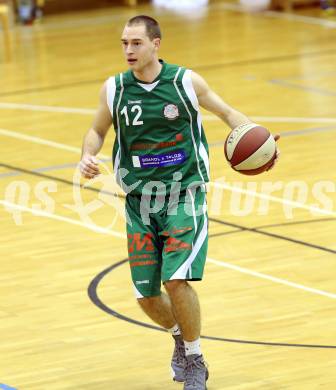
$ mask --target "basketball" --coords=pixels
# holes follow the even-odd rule
[[[257,175],[267,170],[272,164],[276,156],[276,144],[274,138],[266,128],[253,123],[239,126],[231,131],[226,140],[224,146],[225,157],[233,169],[245,175]]]

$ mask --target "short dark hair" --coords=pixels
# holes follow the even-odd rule
[[[149,16],[145,15],[138,15],[136,16],[131,18],[127,23],[128,26],[136,25],[140,24],[144,24],[146,29],[147,36],[152,40],[156,38],[162,38],[162,36],[159,24],[155,19]]]

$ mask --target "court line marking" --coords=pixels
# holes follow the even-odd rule
[[[336,76],[336,72],[334,71],[322,71],[320,72],[308,74],[302,74],[298,75],[286,76],[286,80],[304,80],[319,79],[327,77],[334,77]]]
[[[336,123],[336,119],[334,118],[322,117],[282,117],[274,116],[276,117],[264,116],[254,116],[250,119],[257,121],[275,123]]]
[[[18,210],[28,212],[36,216],[49,218],[83,227],[95,232],[114,236],[120,238],[126,239],[126,235],[122,233],[117,232],[91,224],[76,220],[70,218],[40,210],[35,210],[31,208],[3,200],[0,200],[0,202],[4,207]],[[320,295],[334,299],[336,299],[336,294],[331,293],[292,282],[255,271],[211,258],[207,257],[207,261],[222,267],[227,268],[246,274],[271,281],[280,284],[303,290],[315,294]]]
[[[77,108],[73,107],[55,106],[40,105],[36,105],[21,103],[14,103],[0,102],[0,108],[3,109],[18,109],[43,112],[48,112],[69,113],[87,115],[91,115],[95,114],[96,110],[95,109]]]
[[[36,216],[49,218],[75,225],[79,226],[84,227],[95,232],[100,233],[106,234],[121,238],[126,238],[125,234],[113,231],[113,230],[97,226],[93,224],[86,223],[81,221],[66,217],[53,213],[47,212],[42,210],[38,210],[3,200],[0,199],[0,204],[2,204],[5,208],[18,210],[21,211],[28,212]]]
[[[65,113],[85,115],[93,115],[96,113],[96,109],[84,108],[69,107],[59,106],[35,105],[22,103],[16,103],[0,102],[0,109],[20,109],[24,110],[46,112]],[[275,123],[336,123],[336,118],[320,117],[290,117],[268,116],[251,116],[251,120],[257,121]],[[202,115],[202,119],[210,121],[222,121],[220,118],[214,115]]]
[[[309,206],[302,203],[282,198],[264,194],[249,190],[243,189],[238,187],[234,187],[228,184],[219,182],[210,182],[210,186],[211,185],[215,187],[229,190],[235,192],[253,196],[257,198],[269,200],[277,203],[281,203],[284,205],[310,210],[309,211],[331,216],[336,216],[336,212],[326,210],[313,206]]]
[[[222,63],[218,63],[199,65],[194,65],[194,70],[199,71],[207,71],[214,69],[229,67],[259,65],[276,62],[283,61],[299,60],[303,58],[318,58],[322,56],[336,56],[336,50],[332,49],[314,52],[308,52],[278,56],[255,58],[241,60]],[[104,78],[98,79],[88,79],[80,81],[68,82],[69,83],[36,86],[31,88],[19,90],[11,90],[0,93],[0,97],[12,96],[16,96],[24,94],[41,93],[48,91],[60,90],[75,87],[82,87],[83,85],[98,84],[105,82]]]
[[[283,12],[269,11],[262,11],[264,12],[259,12],[254,15],[260,16],[280,19],[284,19],[288,21],[301,22],[308,24],[318,25],[334,29],[336,26],[336,21],[325,20],[320,18],[301,15]],[[250,12],[243,7],[237,4],[219,4],[214,7],[227,10],[250,14]]]
[[[320,127],[308,128],[299,130],[295,130],[280,132],[281,137],[285,137],[298,135],[305,134],[321,132],[328,131],[334,131],[336,128],[335,126],[326,126],[324,127]]]
[[[311,206],[306,205],[302,203],[289,200],[282,198],[264,194],[236,187],[231,186],[228,184],[216,182],[209,182],[212,186],[236,192],[254,196],[258,198],[265,199],[286,205],[308,210],[312,212],[316,212],[325,215],[336,216],[336,213],[331,211],[325,210],[317,207]],[[21,139],[61,149],[79,154],[81,153],[81,148],[69,146],[68,145],[47,140],[38,137],[26,135],[16,132],[4,129],[0,129],[0,135],[4,135],[10,137]],[[99,154],[98,157],[109,158],[109,156]]]
[[[321,290],[313,288],[296,283],[288,281],[284,279],[275,277],[262,273],[238,266],[222,261],[217,260],[207,257],[207,261],[222,267],[227,268],[246,274],[271,281],[277,283],[282,284],[309,292],[319,295],[325,296],[336,300],[336,294],[331,293]]]
[[[34,24],[30,27],[37,32],[48,30],[58,30],[61,34],[65,28],[72,29],[77,27],[98,26],[105,28],[108,26],[111,26],[111,22],[122,20],[126,23],[129,15],[125,14],[119,14],[120,10],[117,15],[112,13],[110,15],[85,18],[86,17],[80,18],[73,18],[70,20],[59,21],[55,20],[48,20],[42,25]]]
[[[336,127],[334,126],[326,126],[328,127],[309,128],[298,130],[287,131],[281,132],[275,132],[278,134],[282,137],[287,137],[305,134],[318,133],[322,132],[335,131]],[[225,140],[221,140],[223,141],[212,142],[214,143],[209,143],[209,147],[217,147],[222,146],[225,144]]]
[[[305,129],[279,132],[279,135],[282,137],[296,136],[297,135],[315,133],[319,132],[332,131],[336,130],[336,126],[329,126],[327,127],[309,128]],[[72,168],[76,167],[79,163],[69,163],[67,164],[55,165],[42,167],[31,170],[34,172],[38,172],[49,171],[68,168]],[[0,178],[3,178],[13,176],[17,176],[21,175],[21,172],[13,171],[15,172],[8,172],[0,174]],[[219,147],[225,145],[225,140],[209,143],[209,147]],[[103,162],[111,161],[111,157],[103,157],[104,155],[99,154],[99,156]]]
[[[121,15],[114,15],[112,14],[104,16],[98,16],[90,18],[79,18],[73,21],[49,21],[47,25],[43,25],[43,30],[51,30],[58,29],[62,31],[62,28],[69,28],[80,27],[90,25],[101,25],[105,27],[104,23],[108,24],[112,21],[119,20],[123,20],[127,21],[128,16],[126,13]],[[336,28],[336,21],[326,20],[320,18],[295,14],[283,12],[269,11],[265,11],[256,14],[262,16],[274,18],[283,19],[290,21],[298,21],[309,24],[320,25],[332,28]],[[213,9],[222,9],[241,12],[242,13],[250,13],[241,6],[237,4],[214,4],[207,7]],[[34,30],[40,31],[42,26],[35,25],[33,25]],[[160,19],[165,16],[160,15]]]
[[[294,238],[282,235],[268,231],[262,230],[259,228],[254,227],[250,228],[239,224],[225,221],[221,219],[213,218],[215,217],[210,217],[209,220],[216,223],[226,226],[232,227],[240,229],[242,233],[245,232],[253,233],[282,240],[300,245],[303,245],[313,249],[321,250],[336,255],[336,250],[319,245],[304,241]]]
[[[0,135],[27,141],[35,143],[52,147],[58,149],[64,150],[78,154],[81,154],[82,151],[81,148],[67,145],[65,144],[52,141],[46,139],[17,132],[11,130],[5,129],[0,128]],[[99,153],[98,157],[106,158],[110,158],[109,156]]]
[[[118,319],[125,321],[132,324],[159,331],[166,332],[166,329],[129,317],[115,310],[106,304],[104,302],[99,296],[98,291],[102,280],[109,274],[117,268],[128,262],[127,258],[113,264],[113,265],[103,270],[92,279],[87,289],[88,295],[94,305],[106,313],[113,316]],[[249,345],[287,347],[312,348],[335,349],[336,346],[331,345],[306,344],[271,342],[259,341],[224,338],[225,337],[208,336],[203,334],[199,337],[209,340],[244,344]]]
[[[283,240],[300,245],[303,245],[312,248],[325,251],[336,255],[336,251],[322,246],[299,240],[289,237],[280,235],[275,233],[267,232],[258,228],[251,228],[233,223],[227,222],[211,217],[210,216],[209,221],[232,227],[239,228],[239,231],[244,232],[249,232],[263,235],[265,236]],[[69,180],[59,178],[54,176],[46,175],[42,173],[35,172],[18,167],[11,166],[0,162],[0,166],[11,170],[15,169],[23,173],[45,178],[49,180],[52,180],[77,187],[81,186],[80,185]],[[107,195],[114,196],[125,199],[125,196],[115,193],[108,191],[98,189],[87,185],[84,189],[98,193],[103,193]],[[328,218],[331,219],[336,221],[336,218]],[[212,237],[215,235],[211,234],[210,236]]]
[[[284,87],[296,89],[306,92],[309,92],[319,94],[325,96],[336,96],[336,92],[321,88],[312,86],[308,86],[302,85],[285,80],[277,79],[273,79],[268,81],[271,84],[278,85]]]
[[[119,20],[123,20],[127,21],[128,17],[127,12],[117,15],[111,14],[104,16],[98,15],[94,17],[87,18],[83,17],[75,20],[67,20],[63,21],[51,20],[46,24],[42,26],[38,25],[33,25],[32,27],[35,31],[48,30],[61,30],[65,28],[69,28],[80,27],[90,25],[100,25],[106,28],[106,24],[110,25],[111,21]],[[321,25],[332,28],[336,28],[336,22],[315,17],[294,14],[285,12],[267,11],[256,14],[259,15],[292,21],[300,21],[304,23],[317,25]],[[244,13],[249,13],[245,9],[237,4],[210,4],[207,8],[214,9],[221,9],[237,11]],[[167,17],[164,15],[160,15],[161,19]]]
[[[288,20],[289,21],[298,21],[309,24],[320,25],[330,28],[336,28],[336,22],[332,20],[326,20],[322,18],[300,15],[292,13],[281,12],[271,11],[265,11],[265,16],[270,17]]]
[[[74,163],[60,164],[58,165],[46,166],[30,170],[32,171],[30,172],[37,173],[48,172],[50,171],[66,169],[72,169],[78,166],[78,162]],[[22,175],[23,171],[22,173],[14,168],[11,172],[0,173],[0,178],[2,178],[18,176]],[[113,158],[102,158],[101,161],[104,162],[111,162]],[[1,161],[0,163],[0,167],[2,165]]]

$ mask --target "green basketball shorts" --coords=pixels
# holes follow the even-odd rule
[[[129,261],[135,292],[137,298],[157,296],[161,294],[161,282],[178,279],[187,280],[202,280],[208,246],[208,223],[206,207],[206,199],[205,186],[203,185],[182,191],[179,195],[161,196],[127,195],[126,202],[127,230]]]

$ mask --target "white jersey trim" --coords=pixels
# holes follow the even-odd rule
[[[107,104],[109,108],[112,117],[113,119],[113,107],[116,90],[115,76],[111,77],[107,80],[107,88],[106,92]]]
[[[184,74],[182,80],[182,84],[185,91],[193,107],[197,113],[197,122],[200,140],[200,143],[198,151],[199,155],[204,163],[208,178],[210,178],[210,170],[209,157],[205,147],[201,141],[202,131],[202,116],[200,111],[198,99],[193,85],[191,75],[192,77],[192,71],[189,69],[187,69]]]
[[[192,207],[192,211],[194,223],[194,229],[196,233],[197,231],[197,226],[198,228],[197,224],[196,213],[194,199],[192,191],[191,192],[190,188],[187,188],[187,191],[189,195],[191,201]]]
[[[193,86],[191,77],[192,71],[189,69],[187,69],[184,74],[182,79],[182,83],[185,91],[193,107],[196,111],[199,111],[199,104],[197,96]]]
[[[204,202],[203,209],[204,219],[204,223],[202,227],[202,229],[194,245],[193,246],[192,250],[186,261],[177,270],[171,277],[169,280],[179,279],[183,280],[187,278],[188,270],[190,273],[192,265],[203,245],[207,236],[208,232],[207,225],[206,208],[206,204]]]
[[[133,283],[133,287],[135,296],[137,299],[144,298],[144,297],[136,287]]]
[[[195,152],[195,154],[197,162],[197,166],[199,174],[203,182],[205,182],[205,181],[200,168],[200,164],[198,156],[198,152],[193,129],[193,123],[192,116],[189,109],[187,104],[183,98],[183,97],[177,85],[177,79],[182,68],[180,67],[179,67],[173,82],[176,90],[188,113],[190,120],[190,127],[191,135]]]
[[[151,92],[158,84],[161,81],[159,80],[155,82],[150,84],[145,84],[138,82],[137,84],[147,91],[147,92]]]
[[[122,187],[121,182],[120,174],[118,171],[120,163],[121,149],[120,131],[119,110],[120,105],[122,96],[124,91],[123,78],[123,74],[120,74],[120,93],[118,102],[116,108],[117,129],[117,133],[119,148],[116,154],[115,160],[114,163],[114,171],[117,183]],[[119,174],[119,179],[118,176],[118,172]]]
[[[196,213],[194,199],[192,192],[189,187],[187,190],[187,191],[190,197],[191,202],[192,206],[192,211],[194,223],[194,227],[195,235],[197,232],[197,228],[198,228],[196,216]],[[188,271],[189,273],[189,278],[192,279],[192,268],[190,264]],[[192,250],[194,246],[194,242],[192,242]]]

